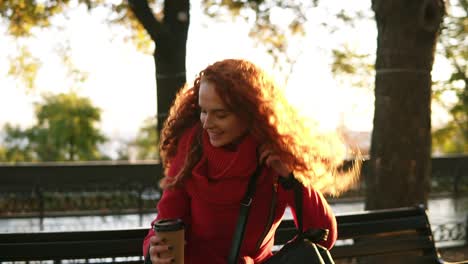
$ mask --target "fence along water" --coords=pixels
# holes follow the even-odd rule
[[[161,166],[156,160],[145,162],[92,162],[70,163],[8,164],[0,164],[0,219],[22,218],[40,222],[36,225],[41,230],[45,230],[44,219],[57,219],[61,216],[64,221],[69,217],[90,217],[97,216],[118,217],[137,216],[138,225],[145,223],[145,215],[154,213],[154,206],[160,195],[160,191],[157,187],[161,174]],[[443,191],[451,193],[455,198],[468,194],[468,156],[455,156],[432,158],[432,168],[433,190],[438,192]],[[459,234],[458,230],[464,229],[466,224],[458,218],[457,222],[452,223],[449,230],[436,221],[434,226],[441,230],[440,234],[452,233]],[[364,194],[365,183],[361,182],[357,188],[344,196],[359,196]],[[367,172],[367,161],[364,161],[363,178]],[[334,209],[338,212],[344,211]]]

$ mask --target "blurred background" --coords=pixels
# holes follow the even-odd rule
[[[154,208],[161,194],[156,182],[161,178],[158,150],[158,119],[160,125],[171,96],[164,100],[163,87],[192,82],[199,71],[215,61],[227,58],[244,58],[254,62],[273,74],[291,102],[299,111],[317,122],[323,131],[335,131],[341,134],[349,151],[347,158],[352,159],[358,150],[366,159],[370,158],[372,133],[374,124],[377,39],[378,35],[374,12],[369,0],[345,1],[334,0],[324,1],[226,1],[210,0],[168,1],[72,0],[68,1],[28,0],[2,0],[0,4],[0,174],[0,232],[18,232],[62,230],[80,230],[148,226],[156,213]],[[468,121],[467,60],[468,2],[464,0],[446,0],[446,12],[437,41],[432,69],[431,130],[431,169],[427,204],[438,245],[447,248],[466,245],[468,214]],[[352,190],[339,197],[327,197],[337,214],[365,209],[366,182],[362,181]],[[150,9],[154,20],[144,22],[143,14]],[[368,172],[366,160],[363,173]]]

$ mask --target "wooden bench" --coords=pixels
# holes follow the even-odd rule
[[[427,263],[445,263],[439,256],[434,242],[430,224],[424,206],[418,206],[416,207],[382,210],[366,211],[357,213],[343,214],[337,216],[338,230],[338,239],[335,245],[331,250],[331,254],[337,263]],[[283,221],[276,235],[276,239],[275,243],[283,244],[294,235],[294,223],[291,221]]]
[[[338,229],[338,240],[331,252],[337,263],[443,263],[438,254],[435,246],[429,221],[425,209],[421,206],[417,207],[370,211],[337,215]],[[98,231],[20,233],[0,234],[0,261],[51,260],[101,258],[101,262],[107,262],[111,261],[125,263],[141,263],[142,241],[147,232],[146,228]],[[292,220],[283,220],[276,234],[275,245],[282,245],[294,236],[294,224]],[[92,262],[99,263],[99,259]]]

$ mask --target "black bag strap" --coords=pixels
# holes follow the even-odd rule
[[[329,229],[315,228],[310,228],[306,230],[303,230],[303,186],[301,182],[296,179],[292,173],[291,173],[287,179],[282,179],[283,183],[283,187],[287,189],[293,189],[294,193],[294,200],[296,213],[297,227],[297,236],[301,238],[306,238],[310,241],[314,243],[318,243],[322,241],[327,241]]]
[[[296,215],[298,225],[297,230],[297,235],[300,237],[304,237],[308,238],[310,242],[317,243],[327,239],[328,233],[328,229],[309,229],[304,232],[303,225],[303,187],[302,183],[297,180],[293,175],[289,176],[294,178],[290,181],[292,181],[292,187],[294,191],[294,195]]]
[[[278,182],[284,189],[289,190],[293,189],[294,193],[295,206],[296,210],[296,215],[298,219],[298,223],[299,227],[296,231],[299,236],[303,232],[299,231],[302,230],[303,223],[302,216],[302,183],[298,182],[292,172],[286,178],[281,176],[277,177],[274,183],[271,207],[270,206],[269,220],[268,224],[265,228],[263,233],[257,243],[256,249],[258,250],[261,246],[271,228],[273,223],[273,219],[276,211],[277,190]]]
[[[302,184],[292,175],[289,177],[293,177],[293,182],[294,198],[295,202],[296,216],[298,224],[298,234],[301,234],[303,231],[303,201]]]
[[[238,220],[233,238],[230,254],[228,258],[228,264],[236,264],[238,260],[240,249],[242,243],[249,214],[250,208],[256,189],[256,183],[262,169],[261,164],[259,167],[258,165],[250,178],[248,185],[247,190],[241,202],[240,211]]]
[[[294,191],[294,198],[295,202],[296,216],[298,224],[297,233],[298,236],[307,238],[310,241],[314,243],[318,243],[322,241],[326,241],[328,237],[329,230],[320,228],[310,229],[304,231],[303,228],[303,186],[301,182],[300,183],[295,177],[293,180],[292,187]]]
[[[228,258],[228,264],[237,264],[241,245],[242,243],[250,208],[255,192],[256,182],[261,171],[261,166],[257,166],[257,167],[250,179],[246,193],[241,203],[240,213],[237,224],[232,243],[230,254]],[[287,180],[291,182],[294,193],[295,206],[298,225],[297,232],[298,236],[305,235],[310,238],[312,242],[316,243],[322,240],[327,240],[328,230],[324,229],[317,229],[308,231],[304,233],[303,230],[303,200],[302,183],[297,180],[294,175],[290,175],[291,179]]]

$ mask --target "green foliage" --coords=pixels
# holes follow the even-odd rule
[[[101,158],[96,145],[105,142],[105,137],[95,128],[95,124],[100,120],[100,110],[92,105],[89,99],[85,98],[80,98],[75,92],[70,94],[48,95],[44,97],[45,102],[36,106],[37,125],[32,130],[31,137],[36,144],[35,149],[43,161],[50,160],[92,160]]]
[[[445,105],[452,118],[445,126],[433,132],[433,150],[448,153],[468,153],[468,62],[468,0],[453,1],[446,17],[439,41],[440,51],[449,62],[451,67],[451,75],[448,80],[439,82],[434,84],[434,97],[437,102],[444,105],[441,99],[445,93],[454,93],[458,101],[451,105]]]
[[[5,139],[4,137],[3,144],[4,144],[0,149],[0,161],[5,162],[29,162],[35,160],[34,156],[28,143],[28,132],[23,130],[18,126],[13,126],[7,123],[4,127]]]
[[[267,51],[271,56],[275,65],[278,69],[286,74],[290,73],[294,64],[296,59],[301,54],[287,54],[291,52],[301,53],[294,48],[290,48],[290,44],[295,37],[299,37],[304,35],[305,31],[304,27],[307,20],[306,12],[312,7],[317,5],[317,1],[293,1],[271,0],[247,0],[243,1],[233,0],[202,0],[202,6],[206,14],[215,19],[224,19],[227,17],[244,19],[249,22],[253,21],[249,36],[257,41],[257,43]]]
[[[343,43],[337,43],[337,46],[332,47],[331,55],[333,60],[331,64],[331,70],[335,79],[345,86],[349,86],[355,88],[364,88],[369,90],[374,88],[374,70],[375,54],[359,51],[351,46],[347,41]],[[335,15],[335,19],[325,21],[323,24],[328,30],[332,34],[348,31],[352,31],[358,29],[360,23],[375,23],[372,15],[362,10],[354,10],[356,11],[340,9]]]
[[[334,76],[337,79],[341,82],[354,87],[373,89],[373,76],[374,66],[371,60],[372,56],[369,54],[359,54],[357,51],[353,50],[346,45],[343,45],[341,48],[332,50],[333,62],[331,66],[331,69]]]
[[[127,1],[85,0],[72,1],[66,0],[0,0],[0,19],[3,18],[2,22],[6,23],[8,34],[20,40],[24,40],[28,38],[35,37],[36,28],[44,29],[52,26],[51,20],[55,17],[62,15],[66,17],[67,12],[72,8],[76,8],[76,4],[81,5],[85,5],[90,12],[99,7],[108,13],[108,19],[109,25],[123,25],[125,29],[120,29],[119,32],[124,35],[123,39],[133,42],[138,49],[146,53],[151,53],[153,49],[152,42],[141,25],[129,9]],[[37,73],[42,63],[29,51],[27,46],[23,45],[18,48],[18,53],[14,56],[10,57],[10,68],[8,74],[19,80],[29,90],[33,90]],[[59,48],[58,53],[63,57],[63,61],[68,70],[68,74],[72,77],[74,81],[81,82],[87,77],[86,73],[78,71],[70,62],[62,48]],[[151,0],[150,3],[154,3],[156,0]]]
[[[9,33],[14,36],[31,36],[31,29],[35,27],[46,27],[50,26],[50,18],[54,15],[62,11],[65,6],[69,4],[70,0],[41,1],[29,0],[13,0],[9,1],[0,1],[0,16],[7,19]]]
[[[297,47],[301,47],[301,37],[306,34],[305,28],[313,8],[321,8],[328,11],[327,7],[323,6],[319,0],[309,1],[256,0],[203,0],[202,4],[206,14],[213,18],[226,18],[226,14],[236,18],[241,17],[250,22],[253,21],[250,36],[272,56],[275,66],[285,74],[291,73],[293,67],[296,60],[301,54]],[[332,73],[341,81],[359,87],[371,87],[373,67],[373,57],[367,54],[360,54],[343,44],[339,49],[331,47],[334,58]],[[370,15],[362,11],[340,10],[331,11],[330,19],[324,18],[320,25],[328,30],[332,34],[345,28],[353,30],[357,21],[373,19]]]
[[[140,160],[159,160],[159,148],[158,150],[159,140],[157,126],[157,119],[153,117],[145,119],[143,126],[139,130],[137,137],[133,143],[136,149],[137,159]]]
[[[8,74],[15,77],[24,84],[26,88],[30,90],[34,88],[36,76],[41,64],[40,60],[32,55],[27,46],[20,46],[19,50],[17,55],[9,58],[10,62],[10,68]]]
[[[13,36],[18,37],[26,37],[31,36],[33,28],[45,28],[51,26],[51,19],[56,15],[65,13],[71,5],[75,5],[76,1],[64,0],[2,0],[0,3],[0,17],[4,18],[8,26],[8,33]],[[89,11],[99,6],[113,6],[113,3],[107,3],[103,0],[78,0],[78,4],[85,4]]]
[[[0,161],[2,161],[6,160],[6,151],[5,147],[1,146],[0,147]]]
[[[449,122],[445,127],[438,129],[432,133],[432,142],[434,150],[438,150],[444,153],[461,153],[468,152],[468,141],[466,140],[467,136],[462,134],[463,132],[459,127],[460,124],[456,124],[455,122]],[[466,132],[466,122],[465,124],[465,134]]]
[[[146,54],[152,54],[154,49],[153,42],[142,25],[138,20],[133,12],[131,12],[128,3],[129,2],[125,0],[118,3],[114,1],[109,1],[112,3],[105,3],[104,6],[108,7],[109,14],[108,19],[109,24],[114,24],[123,25],[127,30],[121,30],[120,33],[125,32],[124,39],[133,43],[138,50],[143,52]],[[148,0],[148,4],[153,5],[153,10],[157,10],[155,16],[159,19],[163,19],[163,14],[160,6],[154,6],[158,2],[155,0]]]
[[[74,63],[71,57],[71,50],[72,50],[70,45],[69,40],[65,40],[63,44],[62,42],[56,49],[56,52],[59,54],[63,64],[64,65],[66,70],[66,74],[72,81],[72,85],[79,85],[83,83],[88,79],[89,75],[88,73],[79,69]],[[71,89],[72,90],[80,87],[76,87],[72,86]]]
[[[74,161],[108,159],[98,151],[98,145],[104,143],[106,139],[95,126],[100,120],[100,110],[92,105],[89,99],[80,97],[74,92],[68,94],[48,95],[43,96],[44,102],[36,105],[36,115],[37,121],[35,125],[30,128],[23,130],[18,127],[13,127],[7,123],[5,130],[6,137],[4,141],[6,150],[5,161],[11,162],[28,161]]]

